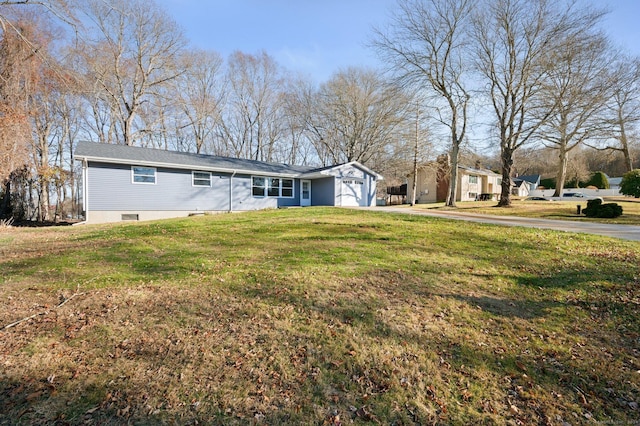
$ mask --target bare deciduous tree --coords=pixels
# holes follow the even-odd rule
[[[394,73],[403,84],[432,96],[427,96],[438,105],[444,102],[443,108],[436,108],[437,121],[449,129],[451,163],[447,204],[454,207],[456,203],[458,161],[461,146],[465,138],[467,127],[467,118],[470,95],[464,77],[469,68],[465,66],[466,31],[474,2],[470,0],[399,0],[399,12],[392,17],[392,22],[388,30],[376,30],[374,44],[381,57],[391,66]]]
[[[552,64],[542,86],[541,95],[545,102],[551,101],[555,106],[553,113],[542,124],[539,133],[544,144],[556,151],[558,160],[557,165],[555,196],[562,196],[567,174],[568,154],[589,139],[600,137],[605,129],[606,123],[602,115],[607,101],[608,89],[607,74],[609,46],[605,37],[600,34],[586,34],[564,40],[559,49],[549,53],[548,61]]]
[[[608,121],[611,125],[616,143],[607,145],[602,149],[620,152],[623,154],[626,172],[633,170],[634,166],[633,149],[634,142],[638,143],[637,126],[640,121],[640,58],[626,55],[620,55],[611,67],[610,79],[608,83],[611,90],[610,102],[608,104]]]
[[[407,99],[396,85],[385,83],[375,71],[356,68],[350,68],[337,73],[314,94],[311,103],[311,112],[309,123],[313,142],[320,154],[327,152],[332,164],[354,161],[366,164],[382,153],[401,123],[406,112]]]
[[[224,87],[222,73],[223,60],[218,53],[206,51],[194,50],[181,53],[180,68],[185,70],[174,82],[173,92],[175,96],[178,110],[182,112],[185,122],[180,128],[189,130],[189,134],[193,140],[195,153],[199,153],[207,151],[219,154],[227,154],[224,150],[213,146],[214,133],[216,126],[219,122],[223,106],[224,94]]]
[[[580,182],[587,180],[590,177],[591,173],[588,166],[584,148],[579,146],[576,150],[571,151],[567,156],[566,167],[566,174],[568,182],[578,187]]]
[[[75,23],[72,1],[68,0],[0,0],[0,6],[30,6],[39,8],[39,11],[42,10],[46,11],[52,15],[68,23]],[[5,19],[5,13],[0,13],[0,20]]]
[[[579,7],[576,2],[553,2],[549,0],[488,0],[485,8],[479,9],[474,20],[475,44],[477,48],[477,69],[485,80],[486,94],[492,106],[502,163],[502,188],[499,206],[511,206],[511,181],[514,153],[532,139],[553,112],[556,105],[541,98],[541,87],[553,64],[547,60],[548,52],[559,49],[563,41],[589,30],[598,22],[603,13]]]
[[[115,128],[125,145],[133,145],[141,129],[136,129],[135,121],[143,104],[153,95],[155,90],[178,76],[180,72],[175,65],[177,54],[186,45],[181,31],[172,19],[154,4],[139,0],[113,0],[107,3],[99,0],[91,0],[86,3],[84,12],[94,25],[83,38],[88,41],[81,44],[78,54],[83,58],[89,84],[96,83],[98,93],[90,93],[90,97],[109,107],[105,110],[101,108],[95,112],[96,116],[108,111],[111,121],[105,125],[110,127],[110,132]],[[104,124],[104,120],[100,117],[97,121]]]
[[[3,186],[3,203],[0,207],[0,217],[8,214],[11,192],[10,174],[23,167],[28,161],[28,149],[31,136],[31,126],[29,110],[29,100],[34,91],[39,74],[40,58],[35,54],[33,46],[36,41],[36,30],[33,25],[33,21],[22,16],[17,17],[9,26],[4,18],[0,19],[0,23],[2,31],[0,41],[0,182]],[[34,42],[26,43],[24,39],[30,39]]]
[[[230,142],[233,156],[265,161],[273,161],[277,143],[282,136],[283,130],[281,115],[283,104],[283,74],[280,67],[273,58],[264,52],[254,55],[236,52],[230,56],[228,63],[228,100],[226,111],[221,122],[222,135]]]
[[[286,130],[285,137],[286,147],[283,146],[284,152],[280,153],[280,157],[288,164],[303,164],[305,165],[314,160],[314,147],[307,136],[308,135],[307,122],[309,108],[309,104],[313,90],[312,85],[307,79],[300,77],[287,79],[284,97],[284,106],[283,117]]]

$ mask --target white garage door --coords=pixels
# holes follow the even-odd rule
[[[360,179],[342,179],[342,195],[341,206],[359,206],[363,207],[367,206],[367,199],[365,189],[364,181]]]

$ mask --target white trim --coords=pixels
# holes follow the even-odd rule
[[[197,187],[202,188],[211,187],[212,185],[212,173],[209,171],[202,171],[192,170],[192,187]],[[195,173],[209,174],[208,175],[208,181],[209,181],[208,185],[196,185],[195,182],[196,178],[195,177]],[[201,178],[197,180],[206,180]]]
[[[156,185],[157,183],[157,169],[158,168],[154,167],[135,165],[131,165],[131,183],[134,184],[139,185],[137,184],[144,185]],[[153,170],[153,182],[136,182],[135,179],[136,173],[135,175],[134,168],[138,168],[151,169]],[[142,175],[138,174],[137,176],[149,176],[147,175]]]
[[[193,170],[194,168],[203,171],[219,172],[231,174],[233,173],[268,177],[269,176],[275,177],[296,178],[304,174],[305,173],[288,173],[262,172],[254,170],[244,169],[236,169],[217,167],[210,167],[192,164],[190,165],[186,164],[168,163],[148,161],[118,159],[103,157],[98,157],[78,155],[74,155],[75,159],[112,164],[130,165],[134,164],[138,166],[187,170]]]
[[[295,198],[295,179],[287,178],[280,178],[281,181],[280,186],[280,198],[290,199]],[[287,189],[291,189],[291,194],[292,195],[288,196],[283,195],[283,190],[286,188],[282,185],[284,180],[290,180],[291,182],[291,188],[287,187]]]
[[[382,176],[363,165],[356,161],[351,162],[337,165],[325,168],[321,170],[312,171],[303,173],[300,173],[299,177],[301,178],[308,179],[321,178],[329,176],[336,176],[332,172],[342,167],[353,167],[359,169],[365,173],[370,175],[377,180],[383,180],[383,176]]]
[[[266,198],[267,194],[267,178],[263,176],[251,176],[251,196],[257,198]],[[254,178],[259,178],[264,180],[264,184],[262,186],[258,186],[254,185]],[[255,186],[255,188],[262,188],[264,192],[263,191],[263,195],[255,195],[253,191]]]
[[[266,195],[267,197],[278,198],[281,196],[281,179],[277,177],[267,177],[266,180]],[[276,194],[271,196],[270,192],[275,190]],[[274,180],[277,180],[277,186],[274,186],[273,183]]]
[[[100,157],[80,155],[73,155],[76,159],[95,162],[101,162],[111,164],[119,164],[130,165],[135,164],[141,166],[192,170],[195,169],[214,172],[243,174],[270,177],[300,178],[309,179],[324,177],[330,175],[329,171],[344,166],[353,166],[373,176],[378,180],[384,180],[382,176],[356,161],[333,166],[317,171],[284,173],[270,172],[264,172],[248,169],[236,169],[220,167],[209,167],[200,165],[157,162],[151,161],[122,159],[106,157]]]
[[[82,162],[82,169],[83,191],[83,207],[85,214],[85,221],[87,221],[89,212],[88,207],[88,180],[89,182],[88,175],[88,163],[85,159]]]
[[[278,198],[291,199],[295,198],[295,179],[292,178],[271,176],[259,176],[251,175],[251,193],[252,197],[257,198]],[[259,178],[264,179],[264,195],[255,195],[253,192],[254,187],[259,188],[261,187],[253,185],[253,178]],[[291,195],[287,196],[283,195],[283,180],[290,180],[292,184],[291,189]],[[271,179],[278,179],[278,186],[276,187],[269,184]],[[269,189],[275,189],[278,188],[278,195],[269,195]]]
[[[300,182],[300,205],[303,206],[311,206],[311,180],[305,179],[301,179]],[[303,196],[304,188],[304,184],[307,183],[308,185],[308,198],[306,201]]]

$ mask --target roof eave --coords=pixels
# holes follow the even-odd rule
[[[81,155],[74,155],[74,159],[97,162],[128,165],[136,165],[152,167],[160,167],[176,169],[219,172],[232,174],[234,173],[265,176],[271,176],[293,178],[301,177],[302,173],[284,173],[261,171],[238,168],[228,168],[220,167],[183,164],[158,162],[152,161],[119,159],[91,156],[79,154]]]
[[[359,168],[369,174],[376,177],[377,180],[384,180],[383,176],[379,174],[360,163],[356,161],[351,161],[353,162],[346,163],[346,165],[352,165]]]

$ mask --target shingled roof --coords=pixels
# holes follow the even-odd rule
[[[271,175],[296,176],[325,169],[307,166],[299,166],[227,157],[189,153],[102,143],[86,142],[78,142],[74,155],[74,159],[99,162],[159,167],[179,168],[212,171],[245,173]]]

